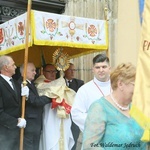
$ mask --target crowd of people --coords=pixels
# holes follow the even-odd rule
[[[35,79],[36,73],[36,68],[34,64],[30,62],[27,63],[26,82],[28,83],[24,86],[22,86],[24,70],[24,65],[20,66],[20,72],[21,76],[16,82],[12,77],[15,73],[16,68],[14,60],[9,56],[0,56],[0,149],[5,150],[19,150],[20,129],[24,127],[23,150],[78,150],[77,145],[79,134],[83,134],[82,145],[82,150],[88,150],[92,149],[97,150],[103,149],[107,150],[124,150],[122,149],[130,150],[146,150],[147,143],[143,142],[140,140],[144,131],[130,115],[130,109],[132,105],[132,97],[134,89],[134,84],[136,73],[136,68],[130,63],[122,63],[112,70],[110,66],[109,58],[104,54],[98,54],[93,59],[93,65],[92,69],[93,75],[93,79],[85,84],[83,80],[75,79],[75,67],[73,63],[69,63],[69,68],[64,72],[64,76],[57,78],[58,70],[56,69],[54,64],[44,64],[42,73],[39,77]],[[22,96],[26,96],[25,113],[25,117],[21,119]],[[41,89],[40,87],[45,87]]]
[[[145,150],[146,148],[146,143],[145,143],[140,140],[142,136],[143,132],[143,130],[137,123],[130,115],[129,111],[131,106],[132,97],[134,88],[135,77],[136,73],[135,68],[131,63],[125,63],[127,64],[122,63],[113,71],[111,72],[110,76],[112,91],[109,95],[102,97],[99,99],[93,102],[89,109],[85,125],[83,137],[83,147],[82,147],[84,150],[89,149],[95,148],[96,150],[101,148],[101,149],[110,150],[115,150],[117,149],[122,150],[126,149],[127,150]]]

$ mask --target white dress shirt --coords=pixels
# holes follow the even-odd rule
[[[0,74],[4,79],[4,81],[5,79],[12,88],[13,90],[13,86],[11,81],[10,80],[11,78],[2,74]]]

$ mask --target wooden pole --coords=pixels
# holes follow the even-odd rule
[[[104,14],[104,17],[106,21],[107,35],[106,34],[107,38],[108,42],[107,40],[108,48],[106,52],[107,57],[110,57],[109,46],[109,33],[108,20],[109,22],[108,17],[108,1],[105,0]]]
[[[24,65],[23,84],[25,86],[27,84],[26,79],[27,66],[28,60],[28,54],[29,38],[29,29],[31,21],[30,22],[31,18],[31,10],[32,0],[28,0],[27,11],[26,26],[26,33],[25,48],[24,61]],[[20,131],[20,150],[23,150],[23,146],[24,132],[24,128],[21,128]],[[22,98],[22,113],[21,118],[24,118],[25,116],[25,104],[26,98],[24,95]]]

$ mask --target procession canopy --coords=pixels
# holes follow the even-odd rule
[[[71,58],[79,56],[85,54],[97,51],[103,51],[108,49],[108,39],[107,22],[104,20],[100,20],[71,16],[61,15],[50,13],[39,11],[31,10],[31,21],[29,25],[29,32],[30,30],[29,37],[29,61],[31,61],[37,66],[35,67],[40,67],[42,63],[41,58],[44,57],[46,63],[52,62],[52,55],[55,50],[60,47],[64,49],[68,54]],[[26,19],[26,13],[15,18],[0,25],[0,55],[8,54],[12,56],[15,61],[17,66],[19,66],[23,63],[25,44],[25,39],[26,33],[25,29]]]

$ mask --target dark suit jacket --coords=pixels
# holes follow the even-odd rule
[[[80,87],[85,83],[83,82],[85,81],[81,80],[75,78],[71,80],[73,81],[70,83],[69,88],[73,89],[76,93]]]
[[[27,122],[26,129],[25,127],[25,132],[37,135],[40,134],[42,126],[42,117],[43,109],[44,105],[50,103],[51,101],[51,99],[45,96],[39,96],[39,95],[34,85],[34,83],[30,84],[31,83],[27,83],[27,85],[29,88],[29,96],[27,102],[26,100],[25,114],[25,118]],[[21,83],[22,83],[21,79],[19,79],[18,82]]]
[[[27,124],[25,129],[24,130],[24,150],[38,150],[39,148],[39,143],[40,137],[42,126],[42,120],[43,106],[51,102],[51,99],[45,96],[39,96],[39,95],[34,84],[35,83],[31,83],[31,85],[28,81],[27,85],[29,89],[29,95],[27,101],[26,99],[25,110],[25,117]],[[21,84],[22,82],[21,78],[17,81]]]
[[[19,128],[17,127],[18,119],[21,115],[21,88],[17,81],[14,81],[17,91],[17,97],[14,91],[4,78],[0,76],[0,149],[6,150],[17,149],[15,150],[19,149]]]
[[[79,136],[80,130],[78,126],[72,121],[72,123],[71,128],[72,132],[75,142],[75,143],[72,149],[70,150],[75,150],[76,149],[77,141],[77,140]],[[75,78],[71,80],[73,81],[69,84],[69,88],[73,89],[76,93],[80,87],[84,84],[84,81],[83,80],[75,79]],[[65,81],[67,82],[66,79]],[[66,84],[67,86],[67,83]]]
[[[28,132],[35,134],[39,134],[41,133],[42,123],[42,119],[43,107],[46,103],[47,104],[51,102],[51,99],[45,96],[39,96],[35,87],[36,86],[32,87],[28,82],[27,86],[29,87],[29,97],[26,103],[26,107],[25,116],[27,123],[27,127],[26,125],[25,131]]]

